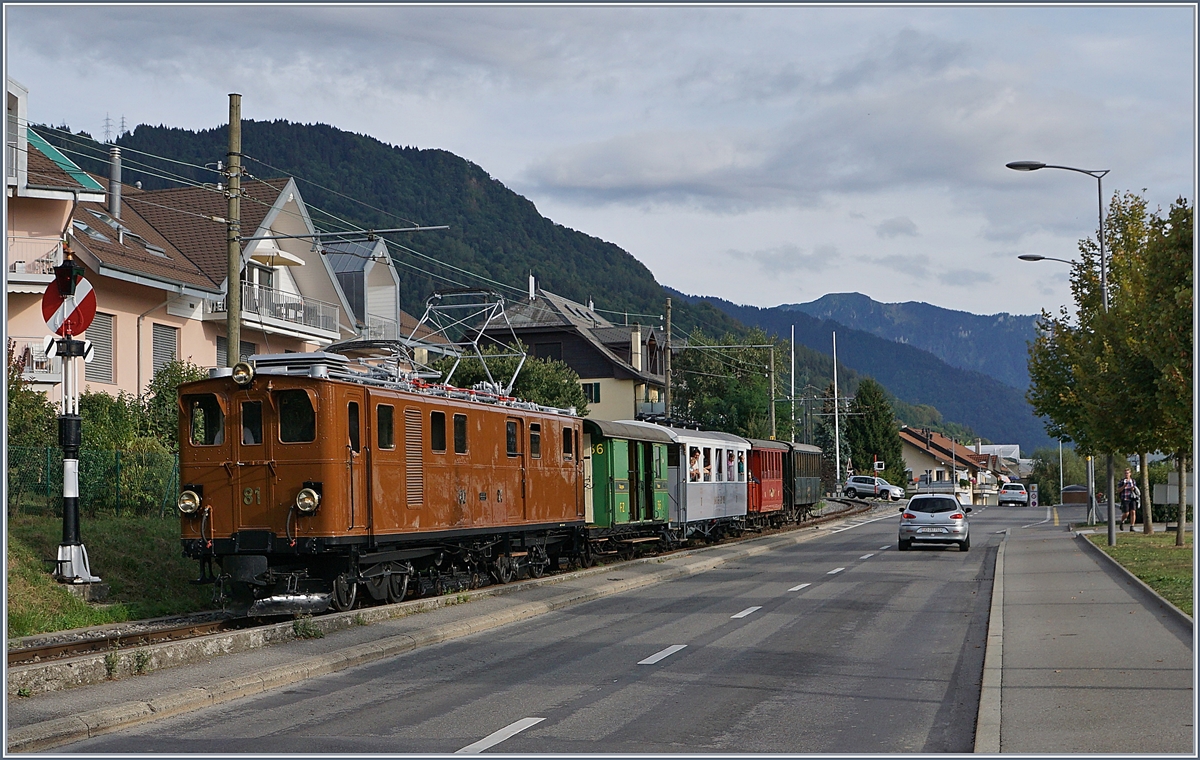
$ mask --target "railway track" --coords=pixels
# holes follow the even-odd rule
[[[204,622],[196,622],[173,626],[86,636],[66,641],[62,640],[11,649],[7,652],[7,662],[9,667],[20,665],[64,659],[73,657],[190,638],[247,627],[256,623],[245,618],[230,618]]]
[[[144,621],[131,623],[107,634],[99,631],[81,632],[69,637],[52,637],[48,643],[32,643],[10,649],[7,653],[9,667],[60,660],[112,651],[192,638],[233,630],[237,630],[265,624],[262,618],[237,617],[194,621],[158,627]],[[846,515],[855,509],[869,506],[868,502],[858,499],[830,498],[825,501],[843,504],[849,508],[835,513],[778,529],[771,528],[747,533],[739,537],[726,539],[730,543],[736,543],[754,537],[788,531],[810,526]],[[614,557],[602,556],[601,560],[606,564]],[[662,554],[670,554],[686,549],[677,549]]]

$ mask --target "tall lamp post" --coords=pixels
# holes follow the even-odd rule
[[[1017,161],[1006,164],[1007,168],[1019,171],[1033,171],[1046,168],[1067,170],[1087,175],[1096,179],[1098,191],[1099,222],[1098,235],[1100,250],[1100,267],[1102,300],[1105,313],[1109,311],[1109,302],[1107,284],[1107,268],[1105,247],[1104,210],[1102,186],[1102,178],[1111,170],[1089,170],[1066,166],[1047,164],[1035,161]],[[1108,488],[1107,496],[1108,528],[1108,546],[1116,546],[1114,504],[1114,495],[1115,483],[1113,465],[1113,457],[1110,452],[1106,457]],[[1029,255],[1018,257],[1024,260],[1031,261],[1046,259],[1061,261],[1066,260]]]

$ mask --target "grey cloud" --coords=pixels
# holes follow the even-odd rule
[[[893,238],[902,235],[913,237],[918,236],[917,227],[908,217],[901,216],[888,219],[877,225],[875,229],[878,237],[885,238]]]
[[[967,49],[965,45],[949,42],[929,34],[906,28],[891,36],[877,36],[868,47],[868,53],[860,60],[839,69],[822,86],[829,90],[842,91],[897,78],[916,76],[927,77],[939,75],[962,60]]]
[[[949,286],[962,287],[973,287],[982,284],[995,282],[995,278],[990,273],[964,269],[955,269],[950,271],[938,272],[937,279],[942,283]]]
[[[804,253],[802,249],[792,244],[786,244],[774,248],[752,251],[728,250],[727,255],[735,260],[752,262],[758,266],[762,272],[775,275],[797,272],[824,272],[839,256],[837,248],[831,245],[817,246],[812,253]]]
[[[923,254],[894,254],[883,256],[857,255],[854,259],[873,265],[882,267],[918,278],[928,277],[930,260],[928,256]]]

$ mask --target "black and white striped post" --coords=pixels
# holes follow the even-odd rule
[[[61,298],[61,305],[47,321],[48,325],[64,337],[55,340],[51,335],[47,340],[47,355],[61,357],[63,364],[62,413],[59,417],[59,444],[63,451],[63,532],[57,555],[55,577],[59,582],[71,584],[96,584],[102,580],[91,573],[86,549],[81,539],[79,523],[79,454],[81,443],[81,417],[79,413],[79,391],[75,358],[90,359],[91,347],[89,342],[74,339],[73,332],[79,325],[82,332],[94,315],[94,297],[90,313],[80,312],[77,300],[77,282],[82,281],[83,268],[73,260],[69,247],[65,247],[63,264],[55,268],[55,282],[50,284]]]

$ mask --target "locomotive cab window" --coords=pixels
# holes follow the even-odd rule
[[[442,453],[446,453],[446,417],[444,412],[436,411],[430,411],[430,440],[431,450],[435,452]]]
[[[219,400],[215,394],[198,394],[185,396],[185,406],[188,410],[188,417],[190,425],[189,439],[192,445],[201,446],[212,446],[224,444],[225,415]]]
[[[563,446],[562,450],[564,459],[568,460],[573,458],[573,429],[569,427],[563,427]]]
[[[453,418],[455,454],[465,454],[468,452],[467,429],[467,418],[465,414],[455,414]]]
[[[348,403],[348,424],[349,444],[353,452],[357,453],[361,451],[360,424],[360,413],[359,404],[356,400]]]
[[[262,402],[258,401],[242,402],[241,407],[242,445],[259,445],[263,442],[262,429]]]
[[[514,421],[508,421],[506,424],[506,451],[509,456],[518,456],[518,446],[517,423]]]
[[[307,443],[316,440],[316,418],[313,403],[306,391],[297,389],[277,392],[277,407],[279,411],[279,438],[282,443]]]
[[[378,446],[380,449],[391,450],[395,448],[394,413],[394,407],[389,405],[377,405],[377,427]]]
[[[529,425],[530,433],[530,456],[533,458],[541,458],[541,426],[537,422]]]

